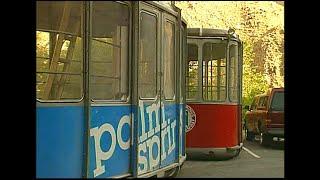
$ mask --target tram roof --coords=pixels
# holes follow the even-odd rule
[[[181,16],[181,21],[185,24],[187,25],[187,21],[182,17]]]
[[[218,29],[202,28],[187,28],[188,36],[206,37],[228,37],[228,32],[229,30],[222,29]],[[239,36],[233,32],[232,37],[238,39],[239,41]]]
[[[60,30],[62,14],[64,13],[64,7],[66,3],[51,1],[47,2],[43,1],[39,1],[37,5],[37,29],[48,30],[62,31],[68,34],[72,33],[80,36],[81,32],[80,26],[75,31],[74,27],[74,23],[80,22],[81,12],[79,7],[79,2],[68,2],[67,4],[70,9],[69,15],[68,22],[65,22],[65,27]],[[93,25],[98,25],[106,27],[114,28],[115,24],[120,25],[126,26],[129,20],[126,15],[120,16],[111,16],[114,14],[128,14],[128,10],[119,6],[110,6],[106,5],[104,6],[96,6],[95,9],[99,14],[93,14],[92,20],[94,18]],[[149,3],[157,7],[173,14],[177,15],[177,11],[174,6],[174,4],[169,1],[149,1],[145,3]],[[96,29],[93,33],[94,37],[111,36],[110,33],[112,32],[108,32],[104,29]],[[107,22],[104,17],[110,17]],[[185,20],[182,18],[183,23],[187,24]]]
[[[161,8],[165,10],[168,10],[176,12],[174,6],[176,5],[172,5],[175,3],[172,4],[172,1],[152,1],[154,4]],[[187,24],[187,21],[182,17],[181,16],[181,21],[185,24]],[[180,9],[180,8],[176,6],[178,9]]]

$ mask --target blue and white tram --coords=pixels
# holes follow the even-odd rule
[[[177,173],[185,160],[185,99],[184,62],[186,47],[186,23],[181,20],[181,11],[172,4],[167,4],[163,2],[136,2],[88,1],[84,2],[76,1],[37,1],[36,58],[36,96],[37,100],[36,109],[36,177],[43,178],[71,177],[76,178],[134,177],[169,176]]]

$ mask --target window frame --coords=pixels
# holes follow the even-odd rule
[[[240,82],[241,78],[240,64],[240,46],[238,42],[236,41],[230,40],[228,46],[228,63],[227,67],[228,71],[227,75],[228,83],[227,82],[228,89],[228,98],[229,102],[234,103],[239,103],[240,101]],[[230,50],[232,45],[235,45],[235,49],[237,52],[237,63],[235,68],[237,69],[237,77],[236,75],[237,81],[237,89],[236,94],[237,92],[237,96],[236,100],[232,100],[231,97],[231,88],[230,84],[232,83],[231,80],[231,72],[230,67],[231,69],[231,63]]]
[[[275,95],[278,94],[283,93],[283,97],[284,101],[283,102],[284,106],[285,106],[285,98],[284,100],[285,96],[285,95],[284,91],[274,91],[271,96],[272,97],[268,105],[268,106],[271,110],[272,107],[272,111],[282,111],[282,110],[273,110],[272,105],[275,98]],[[285,107],[284,108],[283,106],[283,112],[285,108]]]
[[[111,104],[109,103],[118,104],[126,104],[130,102],[131,100],[131,67],[130,69],[132,62],[132,41],[132,23],[133,25],[132,18],[132,7],[131,3],[125,2],[115,1],[112,3],[116,3],[127,6],[128,10],[129,19],[128,30],[128,47],[127,45],[128,50],[127,51],[128,55],[127,59],[128,67],[127,75],[128,81],[127,80],[128,91],[127,98],[123,100],[119,99],[93,99],[92,97],[92,93],[90,92],[89,98],[91,103],[104,103]],[[91,49],[92,33],[93,32],[92,28],[92,23],[93,3],[95,2],[90,2],[90,20],[89,25],[90,31],[88,39],[89,43],[88,41],[89,57],[88,62],[90,70],[87,78],[89,79],[89,89],[91,89],[91,82],[90,84],[91,72]],[[120,67],[121,69],[121,65],[120,63]]]
[[[189,72],[189,57],[187,52],[186,56],[186,59],[187,61],[185,69],[185,77],[186,91],[185,89],[186,95],[186,100],[191,101],[199,101],[201,99],[200,96],[200,90],[202,87],[200,89],[199,83],[200,76],[199,73],[200,66],[199,59],[199,51],[200,47],[198,43],[194,42],[189,42],[187,41],[185,49],[188,51],[186,52],[190,51],[188,49],[188,45],[195,45],[197,48],[197,59],[192,61],[198,62],[197,69],[197,84],[196,89],[197,89],[195,98],[189,98],[188,93],[192,91],[189,91]]]
[[[141,86],[139,86],[139,81],[141,81],[141,79],[139,77],[139,71],[140,61],[141,55],[140,57],[140,52],[141,46],[140,48],[141,43],[140,39],[141,35],[141,21],[142,13],[144,13],[148,15],[153,16],[156,18],[156,34],[155,32],[156,38],[156,52],[155,69],[156,73],[155,74],[156,79],[155,80],[156,84],[155,82],[156,87],[155,90],[156,92],[154,97],[141,97],[140,94],[141,91],[140,90],[138,91],[137,95],[139,100],[154,100],[158,99],[159,95],[159,91],[158,93],[159,87],[159,79],[158,74],[159,70],[159,53],[160,55],[159,48],[160,50],[159,43],[159,39],[160,41],[159,35],[160,31],[159,33],[160,13],[161,12],[156,11],[152,8],[148,6],[145,6],[144,8],[139,11],[139,31],[138,33],[139,37],[138,44],[139,48],[137,66],[137,80],[138,78],[137,85],[139,90],[141,88]]]
[[[80,36],[76,36],[78,37],[82,37],[82,59],[80,67],[82,67],[82,71],[79,73],[68,73],[71,75],[78,75],[81,77],[82,81],[80,87],[81,95],[79,98],[75,99],[76,98],[68,99],[51,99],[53,100],[47,99],[39,99],[36,94],[36,102],[43,103],[78,103],[83,101],[85,96],[85,90],[86,92],[85,84],[86,74],[85,76],[86,60],[86,53],[85,46],[86,48],[86,43],[85,39],[86,39],[85,29],[87,25],[87,23],[85,20],[87,15],[83,9],[87,8],[87,3],[85,2],[81,2],[79,3],[82,7],[81,9],[80,7]],[[78,34],[62,31],[49,29],[45,29],[39,28],[36,27],[36,31],[52,33],[59,33],[67,35],[76,35]],[[65,74],[67,73],[57,72],[53,72],[47,71],[49,72],[41,72],[39,73],[54,74]],[[37,69],[37,65],[36,67],[36,77],[38,73]],[[50,46],[49,48],[49,54],[50,52]],[[83,18],[81,18],[82,15]],[[63,3],[65,2],[60,2]],[[36,17],[38,16],[37,14]]]
[[[269,96],[265,95],[261,96],[260,96],[257,107],[258,110],[265,110],[267,108],[268,104],[268,100]]]
[[[228,59],[228,41],[227,39],[219,38],[211,38],[213,39],[209,39],[202,42],[201,53],[201,57],[202,57],[200,61],[201,61],[201,90],[202,94],[201,98],[200,98],[202,102],[208,103],[212,102],[213,103],[227,103],[229,98],[228,97],[228,68],[229,64]],[[205,100],[204,97],[204,93],[205,91],[203,90],[205,86],[203,84],[204,70],[203,72],[204,47],[207,43],[214,44],[224,44],[225,46],[225,68],[224,66],[225,72],[225,81],[224,85],[225,89],[225,98],[222,100]]]
[[[185,72],[186,67],[185,69],[186,64],[184,60],[186,59],[186,52],[187,54],[186,45],[187,38],[186,29],[182,22],[180,28],[180,35],[179,39],[180,43],[179,61],[178,63],[179,71],[178,69],[180,82],[176,84],[180,86],[179,90],[179,94],[180,98],[179,99],[179,103],[185,103],[186,91],[186,84],[185,77],[186,79]]]
[[[254,98],[249,108],[249,110],[256,110],[258,103],[259,97],[254,97]]]
[[[175,101],[175,100],[177,96],[177,84],[178,78],[176,74],[177,74],[177,60],[178,62],[177,55],[177,49],[178,41],[177,43],[178,38],[177,27],[177,20],[173,16],[168,14],[164,12],[162,12],[163,16],[162,15],[163,23],[161,29],[163,33],[161,38],[163,43],[161,44],[162,50],[163,48],[162,55],[163,55],[162,58],[164,58],[164,46],[166,45],[164,40],[165,30],[165,23],[167,23],[171,24],[174,29],[173,30],[173,41],[174,39],[173,46],[174,47],[173,54],[173,78],[173,95],[171,98],[167,98],[165,94],[164,86],[163,89],[163,96],[165,101]],[[163,59],[163,65],[161,66],[163,69],[161,74],[163,74],[163,86],[166,84],[164,76],[165,72],[165,62]]]

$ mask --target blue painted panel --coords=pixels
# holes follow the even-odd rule
[[[179,140],[179,119],[177,115],[178,115],[179,105],[175,104],[165,104],[164,107],[165,114],[165,118],[163,118],[167,123],[168,125],[170,122],[170,133],[166,134],[164,141],[165,141],[164,146],[165,151],[167,151],[167,156],[161,160],[161,167],[163,167],[167,166],[176,162],[178,162],[178,156],[179,150],[178,152]]]
[[[185,147],[185,141],[184,143],[185,139],[185,123],[184,125],[185,121],[184,118],[185,112],[185,108],[184,110],[185,105],[184,104],[180,104],[179,107],[179,127],[180,129],[179,134],[180,132],[179,139],[180,137],[179,142],[180,143],[179,150],[179,154],[180,156],[184,156],[183,152]]]
[[[126,106],[107,106],[91,107],[90,131],[89,150],[89,177],[102,178],[126,174],[130,172],[130,155],[131,147],[130,149],[131,123],[131,106],[130,105]]]
[[[69,178],[82,178],[83,153],[84,131],[84,117],[83,119],[84,112],[82,106],[73,106],[71,107],[37,107],[36,133],[36,176],[39,178],[58,178],[62,177]]]
[[[138,175],[153,171],[154,170],[159,169],[160,153],[160,112],[159,108],[161,103],[156,103],[144,102],[139,99],[138,114],[139,118],[138,127],[138,162],[137,169]]]
[[[132,111],[133,121],[132,130],[134,131],[132,139],[132,143],[133,142],[131,146],[131,167],[133,175],[133,177],[137,177],[138,175],[138,168],[137,170],[138,164],[138,154],[137,156],[138,143],[135,142],[138,142],[138,130],[137,132],[138,126],[138,108],[136,106],[132,106]]]
[[[182,120],[181,118],[182,124],[182,146],[181,144],[182,148],[182,155],[185,156],[186,154],[186,112],[187,114],[186,109],[186,104],[182,104],[181,107],[182,105]]]
[[[177,161],[179,151],[177,146],[179,134],[178,135],[177,111],[178,106],[175,104],[166,104],[160,109],[160,102],[148,103],[139,100],[138,116],[139,114],[138,139],[138,175],[140,175],[157,169],[171,164]],[[159,135],[161,130],[161,136]],[[162,120],[159,118],[162,117]]]

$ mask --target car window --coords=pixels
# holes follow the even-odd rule
[[[259,108],[262,104],[262,102],[264,97],[262,97],[264,96],[260,97],[257,105]]]
[[[284,92],[275,92],[273,96],[273,98],[271,104],[271,109],[274,110],[279,111],[283,111],[284,109]]]
[[[267,106],[267,102],[268,96],[261,96],[259,100],[258,107],[261,108],[265,108]]]
[[[257,106],[258,98],[259,97],[254,97],[254,98],[250,107],[250,110],[255,110]]]
[[[262,107],[267,107],[268,100],[268,96],[265,96],[262,103]]]

